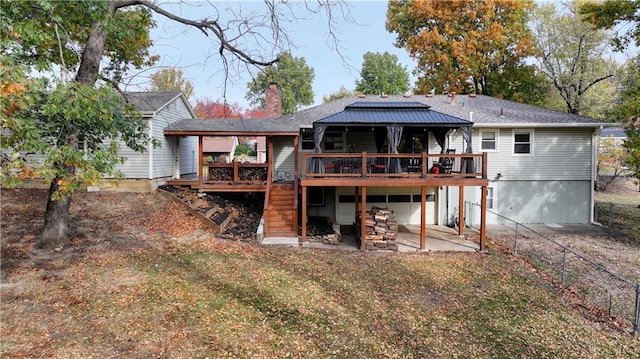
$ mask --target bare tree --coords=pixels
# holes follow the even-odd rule
[[[580,114],[585,94],[595,85],[615,75],[605,57],[610,49],[610,36],[606,31],[594,29],[592,25],[581,21],[575,11],[575,3],[569,4],[563,12],[559,12],[554,3],[549,3],[541,6],[536,10],[532,24],[534,34],[533,38],[538,52],[539,68],[551,81],[566,104],[568,113]]]

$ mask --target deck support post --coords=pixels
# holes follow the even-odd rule
[[[459,221],[458,226],[458,235],[463,237],[464,233],[464,227],[465,223],[464,216],[464,186],[459,186],[459,192],[458,217]]]
[[[422,250],[426,249],[426,186],[421,186],[421,208],[420,231],[420,249]]]
[[[201,136],[198,136],[198,158],[199,156],[198,163],[198,185],[200,188],[203,184],[204,171],[203,144],[203,136],[199,135]]]
[[[487,186],[481,186],[481,213],[480,236],[480,249],[481,251],[485,250],[486,228],[486,219],[487,215],[486,213],[487,207],[486,209],[487,203],[486,199],[487,191]]]
[[[355,213],[357,214],[359,211],[360,206],[359,205],[359,200],[360,202],[359,195],[359,187],[355,186],[354,189],[354,195],[355,193],[354,199]]]
[[[360,223],[361,229],[360,227],[360,232],[361,250],[365,250],[366,248],[365,243],[366,245],[366,220],[365,222],[366,216],[366,199],[367,187],[363,186],[361,191],[362,197],[362,203],[360,211],[360,217],[361,215]]]
[[[306,242],[307,240],[307,191],[308,187],[304,186],[301,187],[302,200],[302,204],[301,225],[301,242]]]

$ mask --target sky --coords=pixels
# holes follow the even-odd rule
[[[340,18],[336,28],[338,38],[341,42],[340,55],[326,44],[328,27],[325,16],[306,16],[309,19],[286,24],[292,40],[298,46],[290,51],[294,57],[303,57],[308,65],[315,70],[315,78],[313,83],[314,105],[322,104],[322,97],[337,92],[342,85],[349,90],[355,89],[355,81],[358,80],[364,54],[368,51],[382,53],[386,51],[397,56],[400,64],[406,67],[411,77],[411,86],[416,79],[410,73],[416,65],[404,49],[400,49],[394,46],[395,36],[385,30],[387,1],[358,1],[352,0],[347,2],[351,15],[356,22],[350,22]],[[195,92],[192,99],[208,98],[214,101],[222,102],[223,96],[221,66],[218,55],[210,54],[208,39],[200,32],[193,29],[188,30],[163,17],[155,16],[157,27],[153,29],[151,35],[154,42],[151,52],[161,56],[160,65],[183,68],[184,78],[193,81]],[[250,107],[245,98],[247,84],[252,78],[247,72],[227,84],[226,102],[233,104],[237,103],[246,108]],[[194,19],[215,16],[210,3],[197,3],[192,7],[179,7],[176,3],[167,8]],[[245,1],[239,2],[211,1],[221,12],[220,17],[229,16],[226,7],[236,8],[240,5],[248,9],[259,10],[264,6],[262,1]],[[155,69],[141,76],[149,76]]]

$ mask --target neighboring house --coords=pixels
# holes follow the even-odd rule
[[[203,147],[204,156],[208,158],[213,162],[222,163],[228,163],[232,161],[234,156],[235,151],[238,144],[238,137],[236,136],[217,137],[205,136],[202,143]]]
[[[132,150],[121,140],[119,154],[127,158],[125,163],[116,167],[125,175],[123,180],[118,181],[117,188],[124,190],[138,190],[149,191],[154,190],[157,186],[165,183],[167,179],[178,178],[189,175],[196,175],[198,171],[198,137],[190,137],[176,136],[168,137],[163,134],[164,128],[178,121],[185,119],[195,119],[195,114],[185,97],[179,92],[124,92],[126,99],[132,104],[147,124],[148,136],[156,140],[159,146],[154,148],[150,143],[146,151],[142,153]],[[25,156],[28,161],[40,162],[45,160],[44,155],[40,154],[30,154]],[[100,187],[107,188],[114,188],[114,182],[107,181]]]
[[[485,96],[416,96],[364,96],[344,98],[283,116],[261,119],[224,120],[214,121],[186,119],[164,129],[167,136],[201,135],[242,136],[249,132],[267,139],[267,164],[263,166],[264,177],[255,182],[242,177],[242,168],[234,168],[233,180],[225,181],[201,177],[190,185],[204,191],[264,191],[270,194],[265,201],[265,236],[298,236],[297,217],[330,216],[336,223],[352,225],[371,206],[386,207],[394,210],[400,224],[420,225],[422,249],[427,225],[448,224],[454,216],[478,224],[481,230],[481,248],[484,244],[486,223],[508,223],[494,212],[522,223],[588,223],[592,221],[597,129],[609,125],[593,119]],[[306,240],[306,221],[302,220],[300,241]]]
[[[159,147],[149,146],[145,153],[134,152],[123,143],[119,152],[127,158],[126,162],[117,168],[123,172],[125,180],[120,183],[118,187],[130,187],[145,189],[151,189],[165,183],[169,179],[197,173],[198,143],[198,137],[168,137],[163,134],[164,128],[182,119],[196,119],[195,114],[189,103],[181,92],[167,91],[160,91],[156,92],[126,92],[125,96],[129,102],[133,104],[143,119],[147,121],[149,137],[154,139],[159,143]]]

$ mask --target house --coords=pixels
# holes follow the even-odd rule
[[[132,104],[148,125],[149,137],[154,139],[159,143],[158,147],[149,146],[146,152],[140,153],[128,148],[125,144],[121,144],[120,153],[127,158],[126,163],[117,167],[124,175],[124,180],[118,182],[118,188],[151,190],[164,183],[169,179],[197,173],[198,157],[197,137],[168,137],[163,134],[164,128],[182,119],[196,119],[195,113],[182,93],[173,91],[159,91],[157,92],[125,92],[125,98]],[[105,183],[104,187],[109,187],[109,183]]]
[[[227,163],[232,161],[234,156],[235,151],[238,144],[238,136],[233,136],[219,137],[205,136],[203,139],[203,152],[205,157],[210,161],[207,162]]]
[[[191,174],[195,176],[198,171],[198,156],[197,137],[174,136],[168,137],[163,134],[164,128],[180,120],[195,118],[195,114],[185,97],[179,92],[127,92],[123,94],[129,102],[133,104],[141,116],[147,123],[148,136],[158,142],[159,146],[154,148],[150,143],[145,153],[140,153],[128,148],[123,141],[120,145],[119,153],[127,158],[125,163],[116,167],[124,174],[124,179],[115,184],[110,181],[105,181],[100,188],[110,189],[152,191],[159,185],[164,184],[167,179],[178,178]],[[38,153],[24,155],[28,161],[39,162],[44,160],[44,156]],[[98,190],[95,186],[90,190]]]
[[[420,225],[420,244],[423,249],[427,226],[448,224],[455,218],[462,229],[466,220],[480,226],[481,247],[483,247],[487,223],[505,223],[510,219],[524,223],[588,223],[592,221],[593,195],[597,130],[607,124],[588,118],[485,96],[453,95],[361,96],[344,98],[287,115],[258,120],[254,119],[207,121],[203,120],[184,120],[167,127],[164,132],[167,136],[202,135],[224,136],[251,133],[267,138],[267,163],[262,166],[263,177],[252,181],[242,177],[243,167],[239,164],[227,165],[225,180],[199,177],[197,181],[181,182],[204,191],[265,191],[265,236],[298,236],[298,214],[302,219],[300,241],[306,241],[306,219],[310,216],[328,216],[339,224],[355,224],[373,206],[393,209],[399,223]],[[365,233],[364,221],[360,221],[361,233]]]

